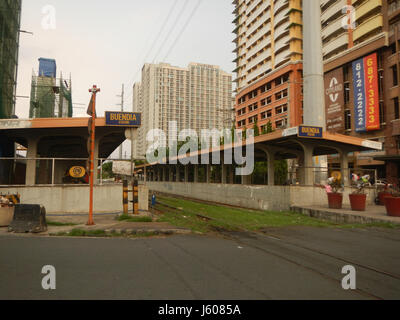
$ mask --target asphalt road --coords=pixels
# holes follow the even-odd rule
[[[264,235],[246,234],[229,234],[227,238],[193,235],[146,239],[94,239],[0,236],[0,299],[216,299],[400,299],[400,230],[354,230],[315,228],[268,229]],[[343,290],[341,284],[343,265],[354,265],[357,272],[357,290]],[[41,272],[43,265],[53,265],[56,269],[56,290],[48,291],[42,289],[41,283],[44,276]]]

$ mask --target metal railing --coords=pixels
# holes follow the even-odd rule
[[[66,185],[89,184],[88,177],[88,158],[42,158],[4,157],[0,159],[0,187],[11,186],[27,185],[26,178],[28,175],[26,171],[28,168],[28,162],[33,161],[36,163],[31,167],[35,167],[34,185]],[[114,160],[120,161],[118,159],[113,159],[95,158],[95,168],[97,168],[97,177],[95,184],[102,185],[109,180],[103,178],[103,167],[105,163]],[[83,167],[86,171],[85,175],[80,178],[74,178],[68,175],[69,169],[74,166]],[[125,158],[121,161],[127,161]]]

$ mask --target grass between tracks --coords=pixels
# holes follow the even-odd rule
[[[289,212],[278,212],[268,211],[268,212],[213,205],[169,197],[158,197],[159,202],[155,208],[164,213],[158,221],[167,222],[176,226],[191,229],[192,231],[204,233],[212,231],[224,230],[233,231],[247,230],[250,231],[257,231],[265,228],[274,227],[305,226],[318,227],[362,228],[373,227],[399,228],[399,226],[388,223],[358,224],[340,224],[333,222],[325,221],[295,213]]]

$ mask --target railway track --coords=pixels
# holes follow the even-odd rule
[[[340,285],[341,279],[333,276],[312,266],[300,262],[291,256],[280,253],[275,250],[265,248],[250,241],[246,240],[247,238],[261,240],[267,244],[273,243],[275,245],[287,247],[285,248],[299,249],[310,253],[316,257],[323,257],[331,259],[343,265],[351,265],[358,268],[358,272],[378,274],[381,277],[390,279],[398,283],[398,287],[400,291],[400,275],[373,267],[359,262],[313,248],[296,243],[285,238],[279,235],[267,232],[255,232],[234,226],[234,232],[223,228],[218,228],[212,227],[218,234],[226,239],[234,241],[241,246],[247,246],[259,251],[279,258],[308,270]],[[209,222],[222,222],[220,220],[203,215],[197,213],[186,209],[186,210],[158,201],[158,205],[167,211],[178,214],[178,212],[185,212],[193,214],[204,221]],[[371,292],[367,289],[357,288],[355,291],[364,296],[371,299],[384,300],[384,298]],[[196,200],[199,203],[208,203]],[[159,212],[162,213],[161,209]]]

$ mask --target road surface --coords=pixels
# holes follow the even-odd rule
[[[387,229],[341,229],[297,227],[267,230],[262,234],[246,233],[226,234],[222,236],[204,236],[190,235],[161,238],[133,239],[104,239],[0,236],[0,299],[230,299],[400,299],[400,231]],[[343,290],[341,283],[344,276],[341,272],[344,265],[353,265],[356,270],[356,280],[357,290]],[[44,265],[53,265],[56,270],[56,290],[43,290],[41,283],[44,276],[41,271]]]

